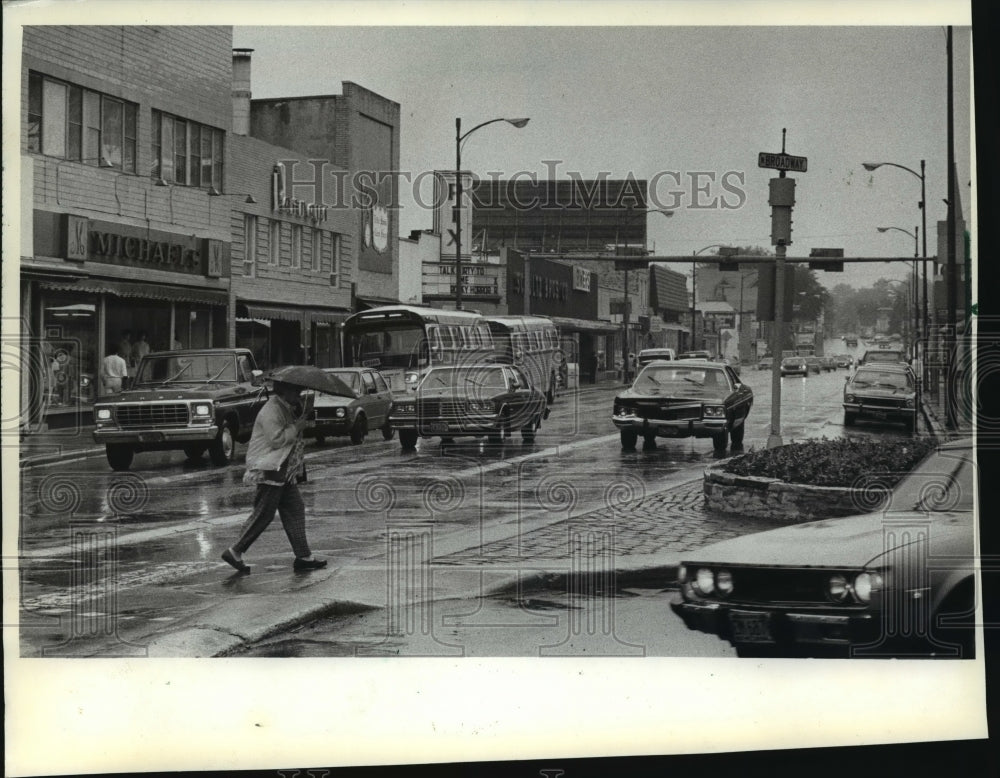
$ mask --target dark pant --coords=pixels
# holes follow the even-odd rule
[[[302,558],[309,557],[311,553],[306,537],[304,505],[296,483],[287,483],[282,486],[262,484],[258,485],[252,511],[242,529],[240,539],[231,547],[238,553],[242,554],[251,546],[272,521],[277,510],[284,529],[296,557]]]

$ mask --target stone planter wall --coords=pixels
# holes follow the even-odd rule
[[[792,484],[771,478],[740,476],[724,472],[719,468],[711,468],[705,471],[704,482],[705,507],[709,510],[751,518],[763,518],[785,520],[790,524],[817,519],[859,514],[865,511],[858,503],[857,490],[846,487],[829,487]]]

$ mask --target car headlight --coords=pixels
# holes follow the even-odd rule
[[[862,572],[856,576],[853,583],[853,587],[855,598],[861,603],[870,603],[872,591],[880,591],[883,586],[883,579],[880,573],[874,572]]]
[[[342,407],[339,407],[335,409],[334,413],[337,418],[344,418],[346,415],[346,409]]]
[[[725,416],[725,410],[723,406],[715,405],[705,405],[703,407],[704,417],[719,418]]]
[[[211,415],[211,406],[207,404],[203,403],[199,403],[194,406],[194,416],[200,416],[205,417]]]
[[[492,402],[468,401],[467,406],[468,410],[472,412],[491,412],[494,410]]]
[[[715,577],[715,584],[718,591],[721,596],[728,596],[733,590],[733,580],[732,573],[727,570],[719,570]]]
[[[827,595],[831,601],[838,603],[846,601],[850,594],[851,589],[845,576],[841,574],[834,574],[829,577],[827,581]]]
[[[850,403],[854,403],[856,398],[854,394],[846,394],[844,400],[845,398],[845,402]]]
[[[712,570],[708,568],[699,568],[696,573],[694,584],[696,590],[703,595],[710,595],[714,590],[714,575]]]
[[[95,419],[98,421],[110,421],[112,417],[111,409],[107,408],[98,408],[95,412]]]
[[[912,399],[907,399],[904,404],[904,407],[909,408],[913,408],[915,407],[915,403],[914,399],[910,398]]]
[[[404,402],[398,404],[394,406],[394,412],[398,412],[400,414],[415,414],[415,404],[411,402],[410,403]]]

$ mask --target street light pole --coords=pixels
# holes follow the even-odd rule
[[[453,213],[453,219],[455,223],[455,266],[456,282],[455,305],[456,310],[462,310],[463,279],[462,274],[462,227],[461,229],[463,186],[461,163],[461,143],[477,130],[487,125],[498,122],[506,122],[517,128],[522,128],[529,122],[528,118],[509,119],[501,117],[482,122],[463,134],[461,130],[461,117],[456,117],[456,182],[455,186],[456,198]],[[530,289],[524,288],[526,297],[530,294]]]
[[[912,283],[913,327],[912,332],[914,342],[920,337],[919,320],[919,312],[917,288],[917,270],[918,246],[920,230],[919,226],[915,226],[914,233],[902,228],[891,226],[885,227],[877,227],[877,232],[884,233],[891,230],[897,231],[914,238],[914,261],[912,264]],[[923,353],[920,360],[923,361]],[[909,303],[907,307],[909,310]]]

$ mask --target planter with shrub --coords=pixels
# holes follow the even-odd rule
[[[936,445],[933,438],[888,439],[884,438],[822,438],[759,451],[750,451],[707,470],[704,479],[705,506],[710,510],[750,517],[778,518],[793,523],[807,520],[865,513],[877,509],[886,491],[915,466]]]

